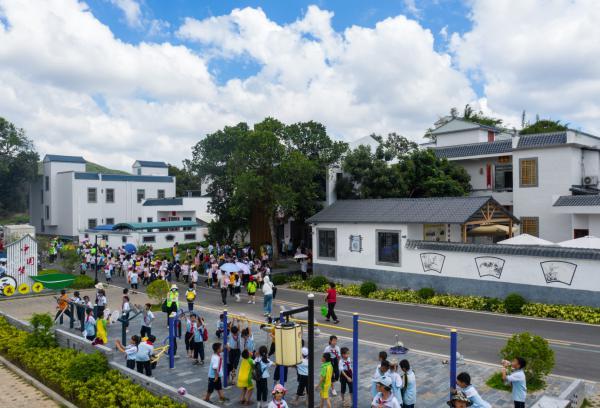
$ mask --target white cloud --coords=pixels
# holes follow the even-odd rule
[[[130,27],[139,28],[142,26],[142,14],[140,4],[135,0],[110,0],[110,2],[121,10],[124,14],[127,23]]]
[[[261,9],[234,9],[230,14],[201,20],[187,19],[177,32],[181,38],[203,44],[201,53],[195,53],[188,47],[167,42],[132,45],[115,38],[110,29],[95,18],[85,4],[70,0],[27,1],[23,0],[0,0],[0,13],[9,24],[0,30],[0,114],[26,130],[42,153],[78,154],[102,164],[127,168],[134,159],[159,159],[177,163],[190,155],[190,147],[205,134],[239,121],[256,122],[269,115],[291,122],[314,119],[323,122],[334,136],[350,140],[375,132],[397,131],[417,139],[437,117],[451,106],[461,106],[476,98],[465,75],[453,68],[448,54],[434,52],[432,33],[418,23],[401,16],[382,20],[372,28],[354,26],[338,33],[331,26],[332,13],[313,6],[296,22],[282,26],[269,19]],[[260,71],[246,79],[233,78],[220,86],[206,67],[212,58],[231,58],[235,60],[241,57],[257,61]]]
[[[404,6],[407,12],[411,15],[417,18],[421,18],[422,14],[422,11],[417,7],[416,2],[415,0],[404,0]]]
[[[522,109],[526,109],[531,120],[537,112],[543,117],[561,119],[590,132],[600,133],[600,45],[600,4],[595,0],[538,0],[522,1],[518,0],[494,2],[482,0],[476,0],[473,4],[472,16],[474,28],[462,36],[453,34],[451,47],[462,69],[475,75],[483,81],[485,96],[489,108],[507,117],[519,118]]]

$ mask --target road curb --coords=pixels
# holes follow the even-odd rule
[[[4,365],[11,371],[17,375],[26,382],[33,386],[37,389],[62,406],[65,406],[69,408],[79,408],[57,393],[49,388],[33,377],[6,359],[2,356],[0,356],[0,362]]]

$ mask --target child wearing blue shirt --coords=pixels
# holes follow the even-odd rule
[[[470,402],[472,408],[491,408],[491,404],[490,404],[481,397],[473,385],[471,385],[471,378],[469,374],[464,371],[457,376],[456,383],[459,389],[457,390],[453,390],[453,394],[458,391],[462,391]]]
[[[221,402],[227,401],[224,395],[222,388],[223,367],[222,346],[221,342],[217,342],[212,345],[213,354],[211,358],[209,369],[209,373],[208,386],[207,392],[205,396],[205,401],[210,402],[210,397],[213,392],[217,391]]]
[[[295,401],[298,401],[300,397],[304,396],[305,392],[307,391],[308,379],[308,355],[309,353],[308,348],[304,347],[302,349],[302,362],[296,366],[298,379],[298,386]]]
[[[408,360],[405,359],[400,362],[400,367],[403,373],[403,387],[402,391],[403,407],[406,408],[413,408],[416,403],[417,390],[416,385],[416,380],[414,372],[411,368]]]
[[[511,362],[504,360],[502,362],[502,380],[512,385],[512,395],[515,408],[525,408],[526,392],[527,392],[525,372],[523,371],[526,366],[526,360],[521,357],[516,357]]]

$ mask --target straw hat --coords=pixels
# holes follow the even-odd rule
[[[468,399],[464,393],[459,391],[454,395],[452,397],[450,401],[447,401],[447,404],[452,407],[454,406],[454,402],[457,401],[466,402],[467,406],[471,406],[472,404],[470,400]]]

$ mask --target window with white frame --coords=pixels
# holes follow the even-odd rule
[[[145,199],[145,190],[143,189],[137,189],[137,202],[140,203]]]
[[[106,203],[114,203],[115,201],[115,194],[114,189],[110,188],[112,189],[106,189]]]
[[[93,218],[94,219],[88,219],[88,229],[92,229],[96,228],[97,224],[97,219]]]

